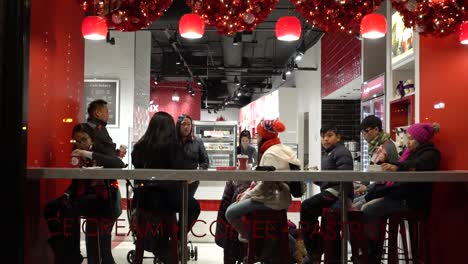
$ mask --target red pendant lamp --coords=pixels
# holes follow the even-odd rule
[[[380,14],[373,13],[365,16],[363,18],[360,25],[360,31],[363,38],[374,39],[381,38],[385,36],[387,29],[387,22],[385,16],[384,16]]]
[[[98,16],[88,16],[83,19],[82,24],[82,34],[85,39],[96,40],[102,40],[106,39],[106,37],[108,30],[107,24],[106,20],[102,17]]]
[[[279,19],[276,24],[276,36],[278,40],[285,41],[295,41],[299,39],[301,35],[302,27],[301,29],[301,24],[298,18],[294,16],[284,16]]]
[[[179,31],[181,36],[185,38],[192,39],[198,39],[203,37],[205,29],[205,24],[203,20],[199,15],[195,14],[191,13],[193,14],[186,14],[181,17],[179,24]]]
[[[459,38],[461,44],[468,45],[468,21],[464,21],[461,25],[460,27]]]

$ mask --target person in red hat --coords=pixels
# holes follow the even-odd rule
[[[248,231],[244,228],[241,220],[244,215],[257,210],[284,210],[288,208],[291,203],[291,193],[294,192],[291,183],[281,182],[272,182],[264,181],[262,182],[252,182],[250,188],[238,196],[237,202],[229,206],[226,211],[226,218],[229,222],[239,234],[239,240],[242,242],[248,242],[250,235]],[[259,153],[259,167],[273,166],[275,170],[289,170],[293,167],[300,168],[301,163],[296,157],[296,153],[290,148],[282,144],[278,134],[285,131],[285,126],[280,120],[262,120],[257,126],[257,138]],[[290,248],[293,253],[295,247],[295,239],[290,235]],[[306,188],[305,183],[300,183],[299,192],[299,196],[305,192]]]

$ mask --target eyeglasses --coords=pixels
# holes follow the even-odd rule
[[[362,130],[361,133],[366,134],[367,134],[374,128],[367,128],[369,129]]]

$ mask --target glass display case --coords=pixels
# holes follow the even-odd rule
[[[208,155],[210,164],[209,168],[214,169],[217,167],[232,166],[236,166],[236,157],[237,135],[237,122],[231,121],[194,121],[193,123],[195,136],[196,136],[202,139]]]

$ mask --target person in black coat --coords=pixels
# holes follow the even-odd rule
[[[313,182],[320,186],[321,192],[303,201],[301,205],[300,218],[302,227],[301,231],[308,254],[303,260],[303,264],[320,263],[321,257],[323,253],[323,237],[319,234],[315,233],[314,229],[318,224],[318,219],[321,215],[323,209],[331,207],[338,202],[340,194],[340,187],[338,182]],[[322,157],[321,170],[353,170],[353,161],[352,156],[348,149],[340,143],[341,136],[337,127],[331,123],[323,126],[320,132],[322,145],[325,150],[325,156]],[[350,204],[354,195],[353,190],[353,186],[351,182],[343,183],[348,195]],[[337,258],[339,255],[339,238],[335,244],[334,256]]]
[[[181,146],[177,143],[176,132],[173,118],[167,112],[157,112],[153,116],[143,137],[136,143],[132,152],[132,163],[136,169],[142,168],[163,169],[192,169],[192,164],[187,158]],[[181,212],[182,208],[182,189],[180,183],[175,181],[139,180],[135,180],[135,191],[134,198],[136,209],[141,208],[146,210],[167,211]],[[187,219],[191,227],[200,214],[200,206],[198,202],[194,197],[189,195],[188,200],[188,214]],[[158,252],[165,253],[170,251],[166,249],[159,249]],[[164,258],[169,256],[158,256]],[[186,231],[190,231],[189,227]]]
[[[80,252],[80,216],[84,216],[88,219],[88,223],[99,221],[101,228],[99,241],[102,263],[107,264],[115,264],[111,251],[111,233],[118,209],[114,211],[117,202],[120,203],[120,192],[116,181],[109,181],[102,179],[73,179],[70,185],[61,197],[50,202],[44,207],[44,215],[46,219],[51,237],[48,241],[54,253],[56,263],[80,263],[83,259]],[[123,168],[123,162],[112,151],[111,155],[103,154],[101,146],[95,139],[94,129],[86,123],[82,123],[75,126],[72,131],[72,136],[75,144],[71,160],[76,162],[75,167],[84,167],[101,166],[107,168]],[[86,244],[88,259],[88,263],[97,263],[95,248],[90,238],[96,233],[87,229],[86,235]],[[85,225],[88,229],[92,225]],[[66,233],[72,234],[67,237]]]
[[[362,206],[366,222],[369,226],[381,224],[385,219],[393,213],[414,210],[427,215],[431,204],[432,188],[432,183],[392,182],[387,181],[381,188],[375,188],[367,194],[365,198],[368,202]],[[433,171],[438,169],[441,156],[440,152],[430,141],[434,135],[441,127],[437,124],[418,123],[411,126],[407,129],[407,138],[408,136],[407,148],[400,158],[398,162],[392,163],[385,163],[381,165],[382,169],[386,171]],[[380,263],[382,252],[382,233],[379,228],[369,228],[367,233],[369,241],[369,263]]]
[[[186,158],[189,162],[189,169],[201,169],[205,170],[209,168],[209,158],[202,139],[193,135],[193,120],[189,115],[185,114],[181,114],[177,119],[176,128],[176,135],[178,144],[180,144],[184,152]],[[199,185],[199,181],[189,182],[189,196],[194,196]]]
[[[94,140],[100,144],[100,148],[102,153],[108,155],[112,155],[116,154],[116,145],[113,141],[108,132],[106,127],[109,116],[109,110],[107,106],[107,102],[101,99],[98,99],[91,102],[88,106],[87,113],[88,113],[87,124],[93,128],[94,132]]]

